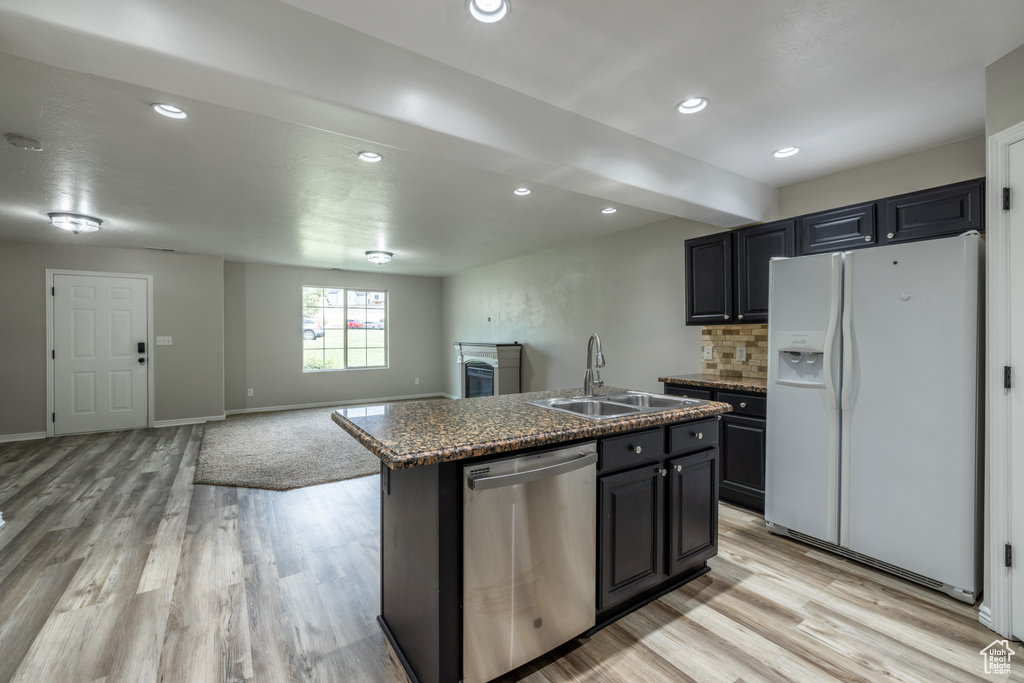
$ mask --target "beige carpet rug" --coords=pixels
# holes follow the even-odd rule
[[[330,418],[334,408],[314,408],[230,416],[222,422],[206,422],[193,483],[279,490],[284,490],[349,479],[379,472],[381,462]]]

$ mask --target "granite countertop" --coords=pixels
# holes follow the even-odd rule
[[[731,377],[710,373],[699,373],[695,374],[666,376],[657,378],[659,382],[685,386],[744,391],[762,394],[767,394],[767,380],[738,377]]]
[[[528,404],[534,400],[579,396],[583,389],[577,389],[524,393],[456,400],[447,399],[400,402],[340,409],[332,413],[332,419],[392,469],[400,469],[565,442],[717,415],[732,410],[728,403],[704,402],[688,407],[599,420],[564,413]],[[620,390],[608,387],[597,394]]]

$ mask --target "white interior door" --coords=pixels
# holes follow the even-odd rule
[[[1009,255],[1008,282],[1007,286],[1008,310],[1012,312],[1008,321],[1009,335],[1006,364],[1012,367],[1012,388],[1007,391],[1007,422],[1008,452],[1010,457],[1011,489],[1010,511],[1011,517],[1011,543],[1014,549],[1013,568],[1011,583],[1012,607],[1012,631],[1015,636],[1024,635],[1024,549],[1024,139],[1009,146],[1009,177],[1006,183],[1012,192],[1006,238]]]
[[[146,427],[149,423],[149,338],[149,279],[144,277],[54,274],[52,295],[53,365],[53,420],[54,435]]]

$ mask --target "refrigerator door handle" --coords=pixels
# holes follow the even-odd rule
[[[835,376],[836,368],[834,362],[836,337],[840,330],[843,295],[843,258],[841,254],[836,253],[831,255],[829,317],[822,359],[829,441],[828,456],[828,497],[827,542],[839,543],[839,517],[840,423],[840,412],[837,398],[839,389],[836,382],[842,378]]]
[[[843,298],[843,341],[841,391],[841,408],[840,479],[841,483],[839,513],[839,545],[848,546],[850,542],[850,492],[851,464],[849,455],[851,451],[851,438],[854,378],[854,359],[855,353],[852,330],[853,324],[853,280],[855,256],[854,252],[846,252],[844,258],[843,275],[844,279]]]

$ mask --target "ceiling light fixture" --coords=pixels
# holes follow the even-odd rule
[[[795,155],[800,151],[799,147],[792,146],[779,149],[773,152],[773,156],[777,158],[783,158]]]
[[[5,137],[8,143],[13,146],[30,151],[42,151],[43,147],[41,142],[35,139],[15,133],[6,133]]]
[[[486,23],[493,23],[499,21],[507,15],[510,9],[510,5],[508,0],[469,0],[468,5],[469,11],[472,16],[479,21]]]
[[[531,190],[527,188],[521,188],[514,189],[514,194],[518,196],[525,196],[531,194]]]
[[[95,232],[99,230],[102,220],[92,217],[78,214],[62,212],[52,212],[47,214],[50,220],[52,226],[77,234]]]
[[[182,109],[175,106],[163,103],[154,103],[150,106],[158,113],[169,118],[180,119],[184,119],[188,116],[187,112]]]
[[[602,209],[602,213],[605,214],[613,214],[617,212],[617,209],[612,207],[609,207]]]
[[[358,158],[362,160],[367,162],[374,163],[381,161],[383,158],[381,154],[374,152],[366,151],[362,151],[357,154]]]
[[[365,255],[368,261],[379,266],[387,263],[391,261],[393,256],[393,253],[385,251],[378,251],[366,251]]]
[[[676,108],[679,113],[686,114],[696,113],[704,109],[709,103],[709,99],[702,97],[691,97],[679,103]]]

